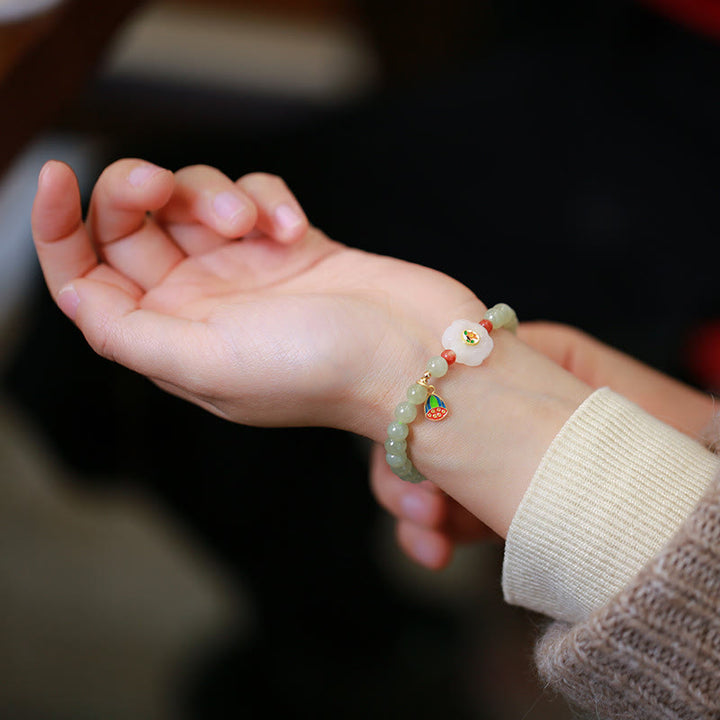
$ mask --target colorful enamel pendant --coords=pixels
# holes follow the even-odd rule
[[[425,417],[429,420],[436,422],[445,419],[449,413],[449,409],[447,408],[446,404],[442,398],[433,393],[429,395],[424,404]]]

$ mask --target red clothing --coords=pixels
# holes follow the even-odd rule
[[[693,376],[693,380],[707,389],[714,392],[720,392],[720,320],[709,322],[696,329],[690,336],[686,345],[685,352],[686,363]]]
[[[642,0],[647,4],[673,19],[693,29],[720,39],[720,0]]]

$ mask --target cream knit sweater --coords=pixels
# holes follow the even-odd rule
[[[595,392],[573,415],[548,450],[514,518],[506,544],[503,584],[507,601],[544,613],[554,620],[538,643],[535,657],[543,681],[596,718],[637,720],[720,718],[720,460],[699,442],[665,425],[607,388]]]

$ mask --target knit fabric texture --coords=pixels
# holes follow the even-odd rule
[[[551,624],[536,646],[536,663],[543,681],[593,717],[609,720],[720,720],[720,477],[714,481],[711,489],[677,534],[631,583],[602,608],[595,611],[584,621],[573,625],[558,621]]]
[[[555,620],[579,623],[621,591],[664,546],[671,540],[706,493],[715,476],[720,473],[720,459],[696,440],[666,425],[608,387],[592,393],[562,428],[543,458],[514,517],[507,536],[503,570],[503,589],[507,602],[537,611]]]

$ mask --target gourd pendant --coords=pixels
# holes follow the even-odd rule
[[[433,392],[429,394],[424,404],[424,411],[426,419],[435,422],[439,422],[446,418],[449,413],[449,410],[444,400],[438,395]]]

